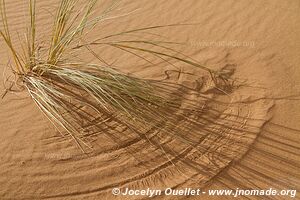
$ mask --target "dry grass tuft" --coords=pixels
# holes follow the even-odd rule
[[[216,82],[227,84],[226,77],[183,57],[174,54],[173,50],[169,49],[169,53],[148,48],[146,46],[165,48],[163,43],[143,40],[133,40],[106,42],[105,39],[136,32],[164,27],[164,26],[147,27],[106,36],[89,43],[78,45],[83,39],[84,33],[92,28],[100,22],[109,18],[108,13],[117,7],[119,1],[113,1],[107,10],[93,18],[97,0],[88,0],[82,5],[83,9],[79,11],[75,9],[79,2],[78,0],[61,0],[55,15],[50,39],[46,56],[40,56],[39,49],[36,39],[36,0],[29,0],[29,7],[30,26],[26,34],[26,39],[22,43],[22,51],[17,51],[12,40],[5,8],[5,1],[1,0],[0,9],[3,27],[0,33],[10,50],[14,62],[13,71],[22,82],[39,108],[57,128],[63,136],[71,137],[85,153],[92,146],[86,141],[87,125],[81,122],[85,117],[92,127],[106,121],[107,117],[116,119],[127,125],[130,129],[143,131],[150,127],[155,128],[172,135],[186,142],[191,143],[180,132],[180,128],[176,123],[176,118],[186,118],[182,113],[174,117],[171,113],[177,112],[180,107],[180,102],[177,97],[168,94],[168,86],[154,81],[141,79],[123,74],[108,66],[90,63],[66,61],[64,58],[65,54],[92,45],[106,45],[126,51],[135,51],[135,54],[146,53],[168,59],[172,59],[205,70],[210,73]],[[86,111],[92,112],[96,115],[92,118],[86,116]],[[100,118],[100,122],[93,124],[93,119]],[[145,48],[140,46],[145,44]]]

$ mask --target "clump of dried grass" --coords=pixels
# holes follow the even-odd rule
[[[158,56],[176,60],[206,70],[215,78],[219,78],[218,74],[209,69],[187,59],[181,57],[147,48],[134,46],[133,44],[149,44],[155,47],[164,47],[159,43],[148,41],[139,40],[108,42],[103,42],[100,38],[89,44],[77,45],[86,29],[90,29],[105,18],[106,14],[118,3],[114,2],[102,15],[92,18],[91,16],[98,0],[89,0],[84,3],[84,11],[75,11],[79,0],[61,0],[55,15],[51,39],[49,43],[47,56],[41,57],[38,51],[36,35],[36,0],[29,0],[30,26],[26,34],[26,39],[23,43],[22,52],[17,51],[12,40],[5,8],[5,1],[1,0],[0,6],[3,28],[0,33],[10,50],[14,63],[13,69],[15,73],[27,89],[30,95],[40,109],[64,136],[71,137],[83,151],[91,146],[85,141],[86,127],[81,121],[86,115],[86,110],[95,114],[94,118],[100,118],[100,123],[105,121],[107,116],[116,118],[134,130],[141,130],[152,127],[163,130],[169,134],[176,131],[180,132],[175,119],[170,116],[170,112],[180,108],[180,102],[175,98],[167,98],[169,94],[166,88],[156,82],[137,78],[119,72],[109,66],[67,61],[63,58],[66,53],[90,45],[96,45],[103,44],[124,50],[134,50],[138,52],[145,52]],[[157,26],[133,30],[108,36],[106,38],[148,29],[161,28]],[[175,136],[181,139],[186,140],[179,132]],[[91,123],[93,119],[87,118]],[[85,112],[81,107],[85,107]]]

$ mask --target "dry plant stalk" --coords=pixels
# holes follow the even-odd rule
[[[0,7],[3,27],[0,33],[10,50],[14,63],[13,68],[14,72],[27,89],[30,95],[38,107],[57,128],[63,136],[71,137],[85,153],[87,148],[92,148],[85,140],[87,126],[82,124],[82,118],[88,119],[90,126],[96,126],[112,117],[125,124],[133,130],[144,130],[148,127],[153,127],[171,133],[183,140],[187,140],[184,136],[173,132],[180,132],[180,127],[176,127],[176,119],[169,114],[180,108],[180,102],[175,98],[168,98],[168,89],[154,81],[145,80],[123,74],[108,66],[90,63],[66,61],[63,56],[68,52],[90,45],[98,45],[102,44],[128,51],[133,50],[175,60],[206,70],[217,80],[226,83],[226,79],[217,73],[185,58],[147,48],[138,47],[133,44],[149,44],[154,47],[161,45],[150,41],[139,40],[108,42],[103,42],[100,38],[88,44],[78,45],[86,30],[90,30],[98,23],[108,18],[108,13],[117,6],[118,1],[113,1],[110,7],[100,15],[96,17],[92,17],[97,0],[89,0],[84,3],[84,12],[80,12],[75,9],[79,2],[78,0],[61,0],[56,12],[52,29],[52,36],[47,49],[47,56],[40,56],[36,38],[36,0],[29,0],[30,26],[26,34],[26,41],[22,41],[22,51],[18,52],[12,40],[5,8],[5,0],[1,0]],[[163,25],[132,30],[107,36],[109,38],[119,35],[163,27]],[[97,115],[92,117],[85,112],[82,107]],[[93,119],[100,118],[100,122],[93,124]],[[180,114],[176,117],[184,117]]]

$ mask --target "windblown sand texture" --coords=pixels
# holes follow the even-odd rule
[[[150,26],[178,23],[193,23],[193,25],[179,26],[146,31],[142,35],[144,39],[159,38],[163,40],[186,43],[171,47],[189,56],[201,64],[224,73],[237,80],[230,89],[226,88],[222,91],[216,90],[210,76],[202,70],[193,68],[174,61],[164,62],[158,58],[148,57],[156,64],[150,65],[136,57],[113,48],[93,47],[94,51],[108,61],[119,67],[120,71],[144,78],[159,80],[168,77],[168,82],[188,86],[198,92],[191,92],[182,86],[172,89],[172,95],[181,97],[181,108],[188,107],[187,99],[191,99],[198,104],[198,109],[190,113],[183,113],[199,123],[196,127],[187,121],[178,119],[178,126],[183,128],[185,137],[192,143],[186,143],[170,134],[165,134],[149,129],[147,133],[151,142],[112,120],[107,127],[102,127],[102,132],[91,135],[89,139],[95,150],[89,156],[83,155],[73,142],[62,138],[52,125],[39,110],[25,91],[7,94],[0,102],[0,158],[0,199],[125,199],[124,196],[112,196],[111,191],[113,187],[138,189],[171,187],[178,188],[190,187],[207,189],[220,188],[260,188],[299,189],[300,178],[299,169],[299,150],[300,110],[299,103],[300,85],[300,55],[300,31],[299,22],[300,1],[293,0],[283,1],[276,0],[236,1],[175,0],[169,1],[158,0],[150,1],[122,1],[120,13],[115,11],[112,15],[133,11],[130,15],[103,22],[89,34],[89,38],[104,36],[122,31]],[[7,2],[9,21],[14,37],[22,36],[22,31],[26,26],[24,20],[27,13],[27,1],[11,0]],[[38,0],[38,30],[41,41],[47,38],[52,23],[50,14],[55,8],[58,1]],[[9,60],[7,51],[1,39],[1,65],[0,72],[5,74],[1,81],[11,74],[5,67]],[[96,60],[85,51],[80,53],[81,58],[90,61]],[[201,199],[231,199],[231,197],[213,197],[201,196]],[[173,197],[159,196],[155,199],[177,199]],[[141,199],[145,197],[125,197],[131,199]],[[288,198],[278,196],[273,199],[283,199]],[[133,33],[130,38],[137,37]],[[2,84],[0,90],[5,91]],[[104,7],[108,1],[103,1]],[[259,199],[257,196],[249,199]]]

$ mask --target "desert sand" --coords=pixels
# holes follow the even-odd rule
[[[135,189],[158,188],[199,188],[204,190],[213,189],[258,188],[299,189],[300,181],[299,135],[300,131],[300,55],[300,0],[258,0],[252,1],[216,0],[212,1],[204,0],[140,0],[124,1],[120,4],[121,10],[112,14],[133,12],[128,15],[107,21],[99,25],[88,37],[92,38],[137,28],[178,23],[187,23],[191,25],[168,27],[144,32],[144,38],[150,38],[158,35],[163,40],[184,43],[173,48],[187,55],[201,64],[217,70],[234,68],[233,77],[245,85],[235,89],[230,96],[214,95],[214,99],[230,102],[240,102],[215,108],[223,114],[206,124],[211,129],[216,128],[224,135],[218,140],[213,142],[209,139],[198,146],[206,151],[200,153],[192,149],[183,152],[187,147],[174,139],[165,138],[162,142],[176,153],[169,152],[172,162],[165,157],[165,153],[154,148],[145,141],[130,136],[134,142],[128,142],[123,135],[117,135],[121,142],[116,143],[99,134],[94,141],[95,149],[93,153],[85,155],[69,140],[63,139],[37,107],[26,91],[7,93],[0,103],[0,199],[148,199],[142,196],[112,196],[112,188],[131,188]],[[118,66],[120,71],[144,78],[157,79],[163,78],[165,70],[174,70],[174,66],[164,62],[158,62],[153,67],[141,62],[135,57],[114,49],[93,47],[96,52],[104,58]],[[6,5],[12,33],[16,39],[27,25],[23,22],[27,13],[27,2],[20,0],[9,0]],[[39,39],[44,40],[52,24],[51,13],[58,1],[37,0],[38,11]],[[174,72],[175,82],[196,87],[197,78],[203,76],[201,70],[189,68],[175,62],[174,65],[193,76],[183,74],[179,76]],[[0,56],[1,60],[1,83],[10,73],[6,66],[9,60],[9,54],[1,38]],[[204,196],[190,196],[189,199],[233,199],[229,196]],[[153,199],[187,199],[187,197],[157,196]],[[203,92],[209,92],[212,86],[208,82],[206,86],[202,87]],[[269,199],[289,199],[289,196],[274,196]],[[238,199],[265,199],[262,197],[238,197]],[[86,52],[81,55],[84,59],[90,59]],[[226,160],[221,156],[224,151],[228,153]],[[230,143],[239,140],[243,146]],[[5,91],[4,85],[0,84],[0,91]]]

